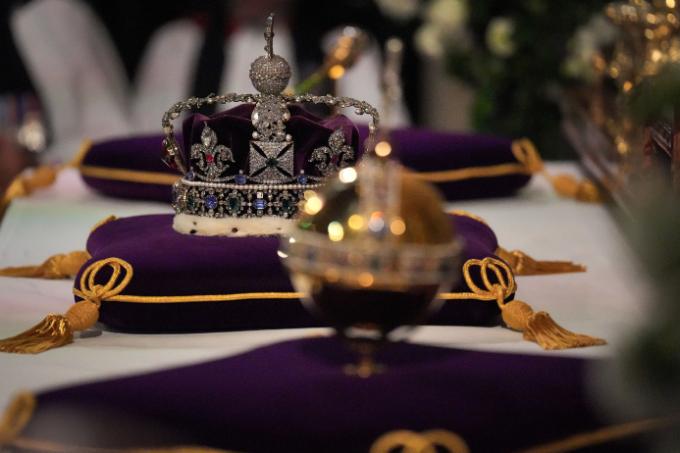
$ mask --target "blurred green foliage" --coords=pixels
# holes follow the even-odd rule
[[[560,89],[573,83],[562,71],[562,65],[567,52],[567,46],[576,29],[587,22],[593,14],[602,10],[607,1],[599,0],[558,2],[546,0],[527,0],[500,2],[489,0],[469,1],[470,14],[468,26],[473,35],[473,44],[470,49],[449,51],[447,57],[447,70],[474,88],[476,92],[471,117],[474,128],[479,131],[507,135],[514,137],[525,136],[533,140],[544,157],[552,159],[574,158],[574,153],[562,135],[560,128],[561,115],[558,105]],[[513,54],[505,58],[493,54],[486,45],[486,33],[489,22],[496,17],[508,17],[515,23],[513,38],[516,48]]]

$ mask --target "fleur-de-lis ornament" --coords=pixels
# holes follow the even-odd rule
[[[328,146],[319,147],[313,150],[309,162],[315,162],[318,170],[325,176],[333,173],[342,168],[349,166],[354,160],[354,149],[350,146],[346,144],[344,133],[341,129],[337,129],[329,136]]]
[[[207,181],[221,181],[226,179],[221,177],[225,170],[229,169],[229,163],[235,163],[231,149],[221,144],[217,144],[217,137],[215,132],[205,123],[201,135],[201,143],[194,144],[191,148],[191,157],[192,163],[201,171],[194,171],[195,176],[199,179]]]

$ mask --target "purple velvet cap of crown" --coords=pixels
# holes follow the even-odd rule
[[[92,262],[111,257],[120,258],[130,263],[134,270],[134,276],[124,291],[124,295],[161,296],[213,295],[294,291],[287,274],[277,254],[279,238],[273,237],[217,237],[195,236],[177,233],[172,227],[172,215],[148,215],[120,219],[103,225],[90,234],[86,247],[92,257],[80,272]],[[103,302],[100,311],[100,321],[112,329],[136,332],[204,331],[306,327],[320,325],[320,321],[311,316],[297,299],[258,298],[216,302],[153,303]],[[496,325],[499,321],[499,310],[495,302],[483,302],[471,300],[453,300],[448,302],[427,322],[435,324],[482,325]],[[497,246],[496,236],[488,226],[471,218],[460,216],[450,216],[464,245],[463,260],[493,256]],[[97,283],[104,284],[108,279],[107,272],[102,272],[97,278]],[[464,282],[460,280],[457,291],[469,291]],[[78,276],[75,284],[80,285]]]
[[[208,116],[201,114],[193,114],[183,122],[183,154],[185,162],[189,162],[189,156],[192,144],[200,142],[201,133],[205,124],[215,132],[219,143],[230,148],[236,162],[225,174],[237,174],[239,169],[248,174],[249,143],[255,130],[252,124],[251,117],[254,105],[250,104],[242,104],[231,109]],[[361,153],[359,145],[359,133],[355,125],[344,115],[335,115],[322,119],[310,113],[300,106],[290,104],[288,108],[292,117],[286,122],[286,132],[292,136],[294,144],[294,174],[298,175],[302,169],[307,175],[316,176],[322,176],[310,160],[313,149],[323,146],[327,146],[330,135],[337,129],[342,129],[346,143],[353,147],[355,151],[355,158],[359,157]]]
[[[364,380],[344,374],[342,366],[356,359],[334,338],[307,338],[266,346],[232,357],[184,367],[47,391],[38,395],[36,410],[22,437],[86,447],[141,448],[197,445],[247,452],[367,452],[374,441],[387,432],[406,429],[418,432],[441,428],[460,435],[472,452],[499,452],[516,451],[599,428],[605,424],[588,394],[588,372],[594,361],[563,357],[477,352],[403,343],[389,345],[377,357],[387,370]],[[600,451],[637,451],[628,444],[604,443]]]

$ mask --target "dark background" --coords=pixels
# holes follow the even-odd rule
[[[403,73],[406,103],[416,123],[420,117],[418,98],[419,67],[418,58],[411,45],[411,37],[418,24],[416,20],[402,25],[385,19],[371,0],[321,1],[317,0],[292,0],[288,4],[290,27],[295,41],[298,66],[302,72],[301,79],[322,61],[323,54],[319,46],[320,39],[328,31],[340,25],[352,24],[367,29],[382,43],[391,36],[401,36],[406,45]],[[119,51],[129,79],[133,78],[148,41],[155,30],[162,25],[180,17],[191,17],[205,25],[207,42],[210,37],[219,36],[221,30],[228,27],[234,12],[229,10],[241,7],[240,2],[205,0],[199,1],[143,0],[119,0],[115,1],[85,0],[99,16]],[[25,4],[25,0],[0,1],[0,56],[6,69],[0,72],[0,94],[31,90],[31,82],[25,71],[12,41],[8,23],[11,10],[18,5]],[[197,74],[209,69],[209,59],[202,59],[203,66]],[[220,24],[213,19],[220,16],[224,19]]]

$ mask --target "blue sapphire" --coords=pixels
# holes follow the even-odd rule
[[[215,209],[218,205],[218,200],[216,196],[211,194],[211,195],[206,196],[204,200],[205,204],[208,209]]]
[[[240,185],[246,184],[247,180],[246,176],[244,174],[240,173],[236,175],[235,176],[235,182]]]
[[[254,201],[254,205],[257,210],[263,210],[266,208],[267,204],[266,200],[259,198]]]
[[[193,172],[194,171],[190,170],[186,173],[185,178],[186,180],[193,181],[195,177]]]
[[[297,180],[299,184],[307,184],[308,178],[306,174],[300,174],[299,176],[298,174]]]

